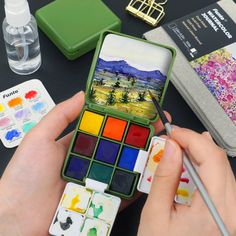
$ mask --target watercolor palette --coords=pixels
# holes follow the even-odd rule
[[[72,143],[70,151],[63,169],[63,175],[67,180],[83,184],[84,186],[86,178],[92,179],[107,184],[107,188],[106,191],[115,195],[121,196],[126,198],[132,196],[136,188],[139,176],[137,173],[134,173],[134,168],[140,149],[145,149],[148,145],[149,140],[153,133],[153,128],[151,127],[138,124],[106,114],[99,113],[86,109],[84,109],[77,127],[74,140]]]
[[[32,128],[40,121],[42,117],[46,115],[55,105],[53,101],[43,85],[39,80],[34,79],[23,83],[4,91],[0,93],[0,136],[1,140],[5,147],[10,148],[18,146],[26,133]]]
[[[118,206],[118,198],[130,199],[134,196],[141,173],[135,170],[140,152],[147,150],[151,139],[154,134],[154,128],[150,123],[156,121],[158,117],[147,89],[151,90],[157,99],[162,104],[168,84],[175,55],[175,51],[171,48],[111,31],[107,31],[100,35],[87,83],[86,92],[86,104],[80,115],[62,170],[62,176],[66,181],[71,182],[85,194],[90,195],[90,201],[85,201],[75,198],[69,200],[64,204],[65,195],[62,199],[50,228],[50,234],[55,235],[82,235],[91,236],[96,235],[109,236],[116,213],[116,210],[105,210],[108,216],[98,217],[90,213],[97,214],[103,209],[112,205],[108,201],[101,206],[102,198],[106,196],[114,200],[114,206]],[[78,215],[73,210],[72,205],[77,203]],[[100,203],[96,205],[95,200],[98,196]],[[69,227],[72,221],[76,223],[73,227]],[[93,210],[93,201],[97,208]],[[67,233],[61,227],[68,229]]]
[[[138,185],[138,189],[140,192],[149,193],[151,189],[151,187],[156,170],[161,159],[163,155],[166,140],[158,137],[153,137],[150,144],[148,151],[140,151],[134,170],[142,175],[141,176]],[[192,196],[196,188],[190,176],[185,168],[183,167],[182,173],[179,184],[177,192],[174,200],[178,203],[186,205],[191,205]]]
[[[138,155],[140,150],[146,150],[154,133],[154,128],[150,123],[158,119],[155,108],[149,95],[147,89],[151,90],[161,104],[162,104],[166,90],[168,85],[169,77],[175,54],[173,49],[162,45],[154,44],[150,42],[125,35],[108,31],[101,35],[94,58],[87,83],[86,94],[86,105],[80,116],[62,171],[62,175],[65,180],[79,184],[84,185],[87,179],[92,179],[100,182],[106,184],[106,192],[126,199],[132,198],[136,190],[140,174],[134,170]]]
[[[49,230],[49,234],[56,236],[73,236],[77,235],[86,236],[108,236],[110,233],[119,208],[121,200],[114,196],[95,191],[89,189],[73,183],[67,183],[67,184],[58,207]],[[92,184],[97,185],[96,180]]]

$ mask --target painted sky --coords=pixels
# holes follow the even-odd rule
[[[159,70],[165,75],[167,74],[172,58],[172,55],[170,50],[150,44],[145,43],[140,41],[117,35],[109,34],[104,40],[102,48],[99,57],[106,61],[117,60],[124,60],[130,65],[140,70],[148,71]]]

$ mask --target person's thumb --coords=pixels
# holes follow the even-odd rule
[[[70,123],[74,121],[78,116],[83,108],[85,100],[85,95],[83,91],[81,91],[69,99],[59,104],[47,114],[31,132],[31,135],[35,137],[39,135],[44,137],[44,139],[56,140],[58,137]]]
[[[154,211],[158,210],[165,214],[171,211],[173,204],[174,198],[178,187],[183,165],[182,158],[182,152],[180,147],[175,141],[171,140],[167,140],[166,143],[163,156],[158,166],[153,180],[152,185],[151,191],[148,198],[148,202]]]

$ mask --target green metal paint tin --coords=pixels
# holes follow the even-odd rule
[[[57,0],[39,9],[36,13],[36,19],[40,28],[69,60],[73,60],[95,48],[101,32],[105,30],[109,30],[120,31],[121,25],[121,20],[100,0]]]

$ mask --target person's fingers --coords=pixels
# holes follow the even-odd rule
[[[163,156],[158,166],[153,180],[152,185],[151,191],[148,197],[147,204],[146,202],[148,208],[156,212],[159,212],[160,215],[168,214],[169,215],[173,206],[174,199],[178,186],[183,164],[182,159],[182,152],[178,144],[172,140],[167,140],[166,143]]]
[[[34,134],[38,134],[41,138],[42,136],[46,139],[50,139],[55,140],[63,131],[69,124],[70,123],[76,119],[80,113],[83,107],[84,103],[84,92],[81,91],[75,95],[71,98],[63,102],[58,105],[43,118],[39,123],[33,130]]]
[[[57,141],[58,143],[59,144],[63,146],[66,151],[68,150],[71,140],[73,136],[74,131],[71,132]]]
[[[200,176],[209,193],[212,197],[217,203],[224,200],[221,193],[224,192],[226,185],[226,179],[228,168],[228,164],[227,157],[224,151],[215,144],[213,140],[208,137],[204,134],[200,134],[190,130],[178,127],[174,127],[171,136],[181,147],[185,149],[189,156],[197,166],[197,169]]]
[[[209,132],[206,131],[201,134],[203,135],[211,140],[213,140],[212,137]]]
[[[152,124],[154,126],[155,130],[155,134],[157,134],[161,132],[163,129],[164,131],[164,127],[162,122],[159,118],[157,121]],[[172,117],[171,116],[168,112],[164,111],[165,114],[169,122],[173,121],[172,120]]]
[[[170,139],[167,135],[161,135],[158,137],[165,139],[165,140]]]

